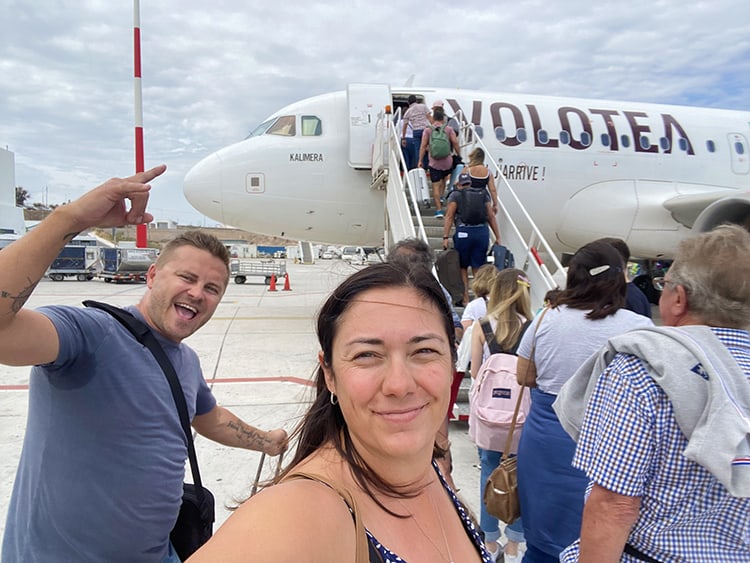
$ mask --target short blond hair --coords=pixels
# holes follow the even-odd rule
[[[227,268],[227,281],[229,277],[229,262],[230,258],[228,249],[217,237],[199,230],[191,230],[185,232],[171,240],[164,246],[157,259],[156,266],[160,267],[169,260],[176,249],[183,246],[191,246],[209,253],[223,262]]]
[[[498,269],[492,264],[486,264],[477,269],[477,270],[473,277],[471,288],[476,297],[484,297],[488,296],[494,284],[495,279],[498,273]]]

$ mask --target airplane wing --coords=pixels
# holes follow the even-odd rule
[[[750,225],[750,191],[741,191],[730,189],[717,188],[716,191],[697,194],[681,195],[667,200],[662,204],[671,214],[674,220],[688,228],[701,232],[707,231],[720,224],[727,222],[742,224],[746,226]]]

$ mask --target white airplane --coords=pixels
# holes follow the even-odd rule
[[[214,220],[253,232],[324,243],[363,245],[382,245],[384,228],[384,192],[370,188],[372,152],[377,116],[387,106],[405,109],[410,93],[429,105],[443,99],[448,116],[458,113],[472,123],[526,209],[555,251],[572,251],[595,238],[610,236],[626,239],[633,255],[644,259],[670,256],[680,239],[727,221],[750,227],[750,112],[602,100],[491,93],[433,88],[392,88],[386,85],[352,84],[344,91],[312,97],[290,105],[273,114],[245,140],[222,149],[202,160],[185,176],[184,192],[193,207]]]

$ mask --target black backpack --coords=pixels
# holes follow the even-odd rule
[[[463,224],[468,225],[479,225],[487,222],[486,198],[486,188],[481,188],[466,187],[459,190],[460,198],[460,204],[458,209],[458,213]]]

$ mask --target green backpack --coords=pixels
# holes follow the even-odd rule
[[[451,155],[451,145],[449,137],[445,130],[445,125],[441,126],[431,127],[431,131],[429,145],[429,152],[432,159],[441,159]]]

